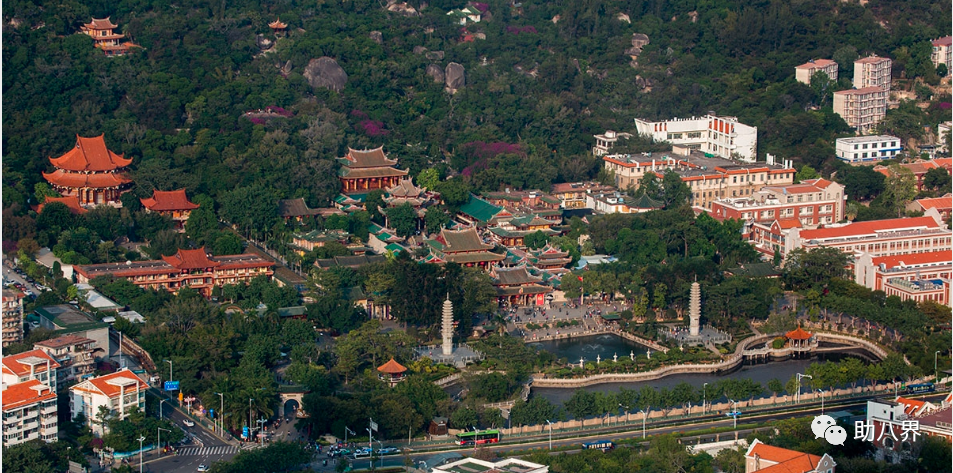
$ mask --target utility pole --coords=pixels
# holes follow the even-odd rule
[[[810,375],[805,375],[800,373],[796,373],[797,382],[796,399],[796,403],[800,404],[799,403],[800,401],[801,379],[804,378],[808,378],[812,379],[814,378]]]
[[[547,419],[546,421],[549,427],[549,450],[552,450],[552,427],[553,423]]]

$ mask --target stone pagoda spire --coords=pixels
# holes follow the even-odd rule
[[[444,356],[448,356],[452,355],[453,349],[452,341],[453,335],[453,307],[448,295],[443,305],[442,316],[442,353]]]
[[[697,281],[692,283],[690,294],[690,336],[698,336],[700,329],[700,286]]]

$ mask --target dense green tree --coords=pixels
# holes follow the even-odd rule
[[[385,212],[387,217],[388,226],[395,229],[397,235],[405,238],[413,235],[416,230],[418,221],[417,214],[414,208],[408,202],[395,207],[387,208]]]

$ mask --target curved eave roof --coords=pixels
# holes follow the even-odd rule
[[[84,174],[58,169],[52,173],[42,173],[44,178],[52,184],[63,187],[78,188],[88,187],[89,188],[109,188],[118,187],[133,182],[122,174],[114,173],[106,173]]]
[[[72,171],[90,171],[94,172],[111,171],[131,165],[132,159],[128,159],[109,150],[106,146],[103,135],[89,138],[77,136],[75,146],[68,152],[57,158],[50,158],[51,163],[57,168]]]

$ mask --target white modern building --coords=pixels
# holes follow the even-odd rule
[[[854,128],[861,134],[870,132],[885,116],[887,108],[888,91],[878,86],[873,86],[856,89],[852,89],[834,92],[833,97],[833,111],[842,117],[850,127]]]
[[[843,138],[836,139],[835,146],[836,157],[841,160],[850,163],[861,163],[874,162],[894,158],[902,149],[901,141],[898,137],[886,135],[876,135],[872,136],[866,136]]]
[[[838,65],[835,61],[827,59],[812,60],[802,65],[796,66],[795,75],[798,82],[810,85],[811,78],[818,72],[824,72],[832,82],[836,82],[838,78]]]
[[[885,91],[889,91],[891,83],[891,73],[892,61],[888,58],[879,57],[875,55],[859,59],[854,64],[854,73],[853,84],[854,88],[859,89],[870,87],[878,87]]]
[[[3,446],[6,447],[38,439],[48,442],[53,442],[57,440],[58,432],[57,407],[57,395],[54,388],[36,379],[11,385],[4,384],[2,394],[2,422]]]
[[[736,155],[743,161],[755,162],[757,153],[757,128],[740,123],[735,117],[720,117],[712,115],[682,119],[676,118],[664,121],[649,121],[635,118],[636,128],[639,134],[650,137],[654,141],[659,142],[663,141],[720,157],[730,158]]]
[[[608,129],[604,134],[594,135],[596,142],[592,152],[596,157],[608,154],[610,149],[621,139],[626,140],[632,137],[631,133],[617,132]]]
[[[114,373],[86,380],[70,388],[70,405],[71,415],[73,419],[81,414],[85,416],[87,424],[96,435],[103,435],[104,430],[100,417],[100,408],[105,407],[113,418],[123,419],[136,409],[145,410],[145,394],[149,386],[130,370],[125,369]]]

